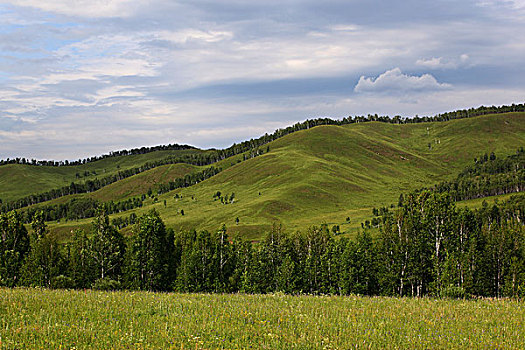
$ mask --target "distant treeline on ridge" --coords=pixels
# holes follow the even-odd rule
[[[205,152],[174,156],[169,156],[160,160],[148,162],[139,167],[120,171],[116,174],[79,183],[72,182],[69,186],[65,186],[42,193],[31,195],[9,203],[4,203],[2,210],[6,211],[19,208],[68,195],[80,193],[92,192],[112,183],[162,165],[184,163],[200,166],[212,164],[235,155],[250,152],[250,156],[254,157],[265,152],[260,147],[284,136],[302,130],[321,125],[345,125],[373,121],[397,124],[432,122],[467,118],[489,114],[516,112],[525,112],[525,104],[513,104],[509,106],[480,107],[444,113],[431,117],[421,117],[417,116],[410,118],[397,115],[394,117],[373,115],[348,117],[337,120],[326,118],[313,119],[298,123],[283,129],[278,129],[272,134],[266,134],[258,138],[236,144],[221,150],[212,149]],[[28,161],[23,158],[0,160],[0,165],[16,163],[20,164],[61,166],[83,164],[109,157],[113,157],[121,155],[140,154],[161,150],[184,150],[197,149],[191,146],[174,144],[165,146],[148,147],[112,152],[107,155],[72,162],[38,161],[34,160]]]
[[[418,123],[444,121],[468,118],[482,115],[515,112],[525,112],[525,104],[514,104],[510,105],[494,106],[489,107],[483,106],[438,114],[434,116],[424,116],[404,117],[397,115],[393,117],[368,114],[367,116],[351,116],[337,120],[338,119],[324,118],[308,119],[283,129],[278,129],[272,134],[266,134],[258,138],[236,144],[222,150],[211,149],[217,152],[218,157],[211,157],[212,162],[253,149],[296,131],[308,129],[315,126],[322,125],[344,125],[365,122],[370,122],[374,121],[397,124]],[[0,160],[0,165],[11,164],[24,164],[42,166],[69,166],[85,164],[107,158],[120,156],[131,155],[144,154],[157,151],[174,150],[183,150],[198,149],[189,145],[170,144],[150,147],[144,147],[118,151],[114,151],[107,154],[74,161],[67,161],[39,160],[22,158],[18,157],[12,159]]]
[[[8,158],[5,160],[0,160],[0,165],[11,164],[22,164],[40,166],[73,166],[80,165],[108,158],[121,156],[145,154],[158,151],[177,150],[186,150],[197,149],[194,147],[189,145],[169,144],[167,145],[161,145],[150,147],[135,148],[128,150],[113,151],[107,154],[99,156],[94,156],[89,158],[74,160],[76,161],[63,160],[65,161],[27,159],[23,157],[22,158],[18,157],[12,159]]]

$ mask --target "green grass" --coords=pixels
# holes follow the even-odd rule
[[[322,296],[248,295],[213,295],[134,292],[110,292],[27,289],[0,289],[0,347],[8,349],[28,348],[35,349],[244,349],[346,349],[359,348],[392,349],[407,348],[422,349],[525,348],[525,303],[514,300],[451,300],[415,299]]]
[[[176,163],[178,164],[163,165],[113,183],[93,192],[63,196],[52,200],[39,203],[30,207],[37,208],[65,203],[74,198],[91,198],[103,202],[112,201],[116,202],[130,198],[139,196],[146,193],[150,188],[154,189],[157,184],[166,183],[176,178],[184,176],[198,170],[201,167],[183,163]]]
[[[0,198],[5,202],[15,200],[33,194],[45,192],[53,189],[68,185],[72,182],[82,182],[115,174],[123,170],[139,167],[148,162],[152,162],[161,160],[171,156],[177,156],[204,151],[198,150],[173,150],[171,151],[158,151],[144,154],[113,157],[107,158],[81,165],[56,167],[46,166],[38,166],[15,164],[11,164],[0,166]],[[82,176],[87,170],[91,173],[89,176]],[[75,177],[78,172],[81,176],[80,178]]]
[[[459,208],[467,207],[471,209],[478,209],[482,207],[484,202],[486,201],[487,205],[492,205],[496,203],[497,202],[501,203],[511,199],[509,198],[516,195],[516,193],[509,193],[511,194],[506,194],[487,197],[474,199],[470,200],[461,201],[456,204]]]

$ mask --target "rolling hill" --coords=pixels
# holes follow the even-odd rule
[[[377,122],[361,123],[339,126],[319,126],[289,134],[268,144],[269,152],[246,160],[242,154],[223,160],[213,165],[226,169],[209,179],[190,187],[178,189],[146,201],[144,207],[114,215],[113,217],[124,217],[133,212],[138,215],[153,208],[159,211],[168,226],[177,230],[198,229],[216,230],[222,223],[227,225],[229,233],[255,239],[275,223],[281,223],[285,230],[303,229],[314,224],[340,225],[342,232],[355,233],[363,220],[371,217],[371,209],[396,203],[400,193],[431,185],[454,177],[475,158],[485,153],[493,152],[499,156],[506,156],[525,144],[525,113],[508,113],[440,122],[409,124],[393,124]],[[172,173],[160,167],[115,183],[88,195],[101,200],[116,199],[143,191],[149,184],[175,176],[177,166],[172,166]],[[52,229],[65,235],[77,226],[89,227],[90,219],[71,222],[52,223]],[[156,180],[149,180],[164,171],[172,175]],[[230,199],[233,192],[233,203],[223,204],[219,197]],[[195,166],[184,171],[194,171],[200,168]],[[221,191],[221,197],[213,196]]]
[[[76,182],[80,183],[97,178],[114,175],[121,171],[136,168],[148,163],[162,160],[168,157],[176,157],[198,153],[202,153],[202,150],[194,149],[187,150],[175,150],[157,151],[143,154],[116,156],[102,159],[80,165],[64,166],[39,166],[24,164],[8,164],[0,166],[0,198],[5,202],[13,201],[32,194],[36,194],[44,192],[64,186],[68,186],[72,182]]]

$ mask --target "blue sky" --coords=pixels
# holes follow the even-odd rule
[[[13,0],[0,3],[0,158],[21,157],[44,159],[76,159],[120,149],[171,143],[185,143],[201,147],[224,147],[306,119],[321,116],[339,117],[372,113],[404,116],[429,115],[461,108],[525,102],[525,40],[525,1],[413,1],[307,1],[267,0],[263,2],[232,0],[219,1],[101,0],[58,1]]]

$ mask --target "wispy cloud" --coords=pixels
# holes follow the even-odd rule
[[[11,0],[0,5],[0,158],[20,156],[76,158],[117,148],[175,142],[185,142],[204,147],[222,147],[309,117],[330,115],[335,117],[374,111],[391,114],[413,114],[436,113],[460,107],[518,102],[525,90],[519,77],[524,75],[523,61],[525,46],[514,38],[525,37],[525,25],[522,20],[523,2],[465,1],[453,5],[443,0],[428,3],[412,0],[384,2],[379,0],[324,3],[310,0],[257,2],[231,1],[212,2],[204,0],[170,2],[159,0],[130,1],[124,0],[62,1]]]
[[[416,61],[416,65],[431,69],[456,69],[460,67],[460,66],[464,66],[468,64],[469,58],[468,54],[462,54],[457,58],[453,58],[449,59],[441,57],[433,57],[429,59],[419,59]]]
[[[125,0],[75,0],[73,1],[63,0],[41,1],[37,0],[10,0],[9,3],[16,6],[35,8],[44,11],[70,16],[87,17],[91,18],[110,17],[123,17],[128,16],[134,13],[143,1]]]

